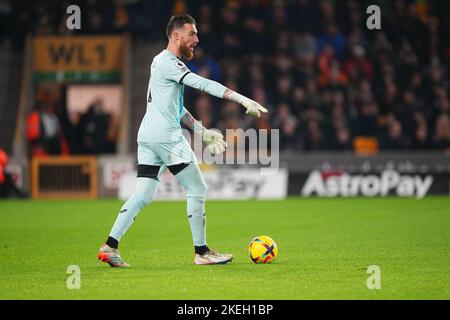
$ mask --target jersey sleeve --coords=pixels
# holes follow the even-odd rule
[[[165,77],[170,80],[174,81],[178,83],[182,83],[181,82],[185,76],[191,72],[182,61],[181,61],[177,59],[175,60],[171,60],[166,63],[164,70]]]
[[[198,75],[190,72],[184,76],[180,81],[184,84],[195,89],[209,93],[209,94],[219,98],[223,98],[224,93],[227,88],[221,84],[215,81],[207,79]]]

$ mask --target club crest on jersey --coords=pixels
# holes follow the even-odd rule
[[[182,70],[183,72],[187,71],[187,67],[184,64],[184,63],[178,60],[176,60],[176,63],[175,63],[177,67],[178,68]]]

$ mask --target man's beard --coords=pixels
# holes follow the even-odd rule
[[[184,58],[188,60],[190,60],[194,57],[193,52],[190,47],[186,46],[187,45],[182,45],[180,49],[181,49],[181,53]]]

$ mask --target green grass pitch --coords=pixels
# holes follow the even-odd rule
[[[183,202],[155,202],[144,209],[137,217],[135,223],[123,239],[120,248],[123,257],[132,265],[132,269],[113,269],[96,259],[97,251],[109,232],[122,203],[116,200],[76,201],[21,201],[9,200],[0,202],[0,299],[259,299],[450,299],[450,201],[448,197],[431,197],[423,200],[390,198],[366,199],[308,199],[292,198],[282,201],[207,202],[208,245],[221,251],[233,253],[235,258],[231,265],[193,266],[192,240]],[[272,236],[279,245],[279,258],[271,264],[257,266],[248,258],[247,245],[253,237],[262,234]],[[81,290],[68,290],[66,285],[68,265],[79,265],[81,272]],[[381,270],[381,290],[367,289],[367,268],[371,265],[378,265]]]

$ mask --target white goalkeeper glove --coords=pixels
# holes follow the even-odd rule
[[[211,130],[207,129],[197,121],[195,121],[193,127],[194,131],[195,131],[202,135],[202,139],[205,143],[207,147],[211,154],[216,155],[214,154],[219,154],[225,151],[227,144],[224,140],[224,138],[222,134],[218,132]]]
[[[258,118],[260,117],[260,112],[266,113],[269,111],[268,110],[255,101],[248,99],[246,100],[245,100],[241,103],[246,109],[246,114],[249,114],[254,116]]]
[[[207,146],[207,147],[211,154],[216,155],[214,154],[219,154],[224,152],[227,146],[227,144],[224,140],[224,138],[222,134],[215,131],[204,128],[202,132],[203,141],[204,141]]]
[[[229,97],[230,99],[231,100],[240,104],[246,108],[246,114],[249,114],[259,118],[261,112],[266,113],[268,112],[268,110],[255,101],[252,100],[246,97],[235,92],[232,92]]]

